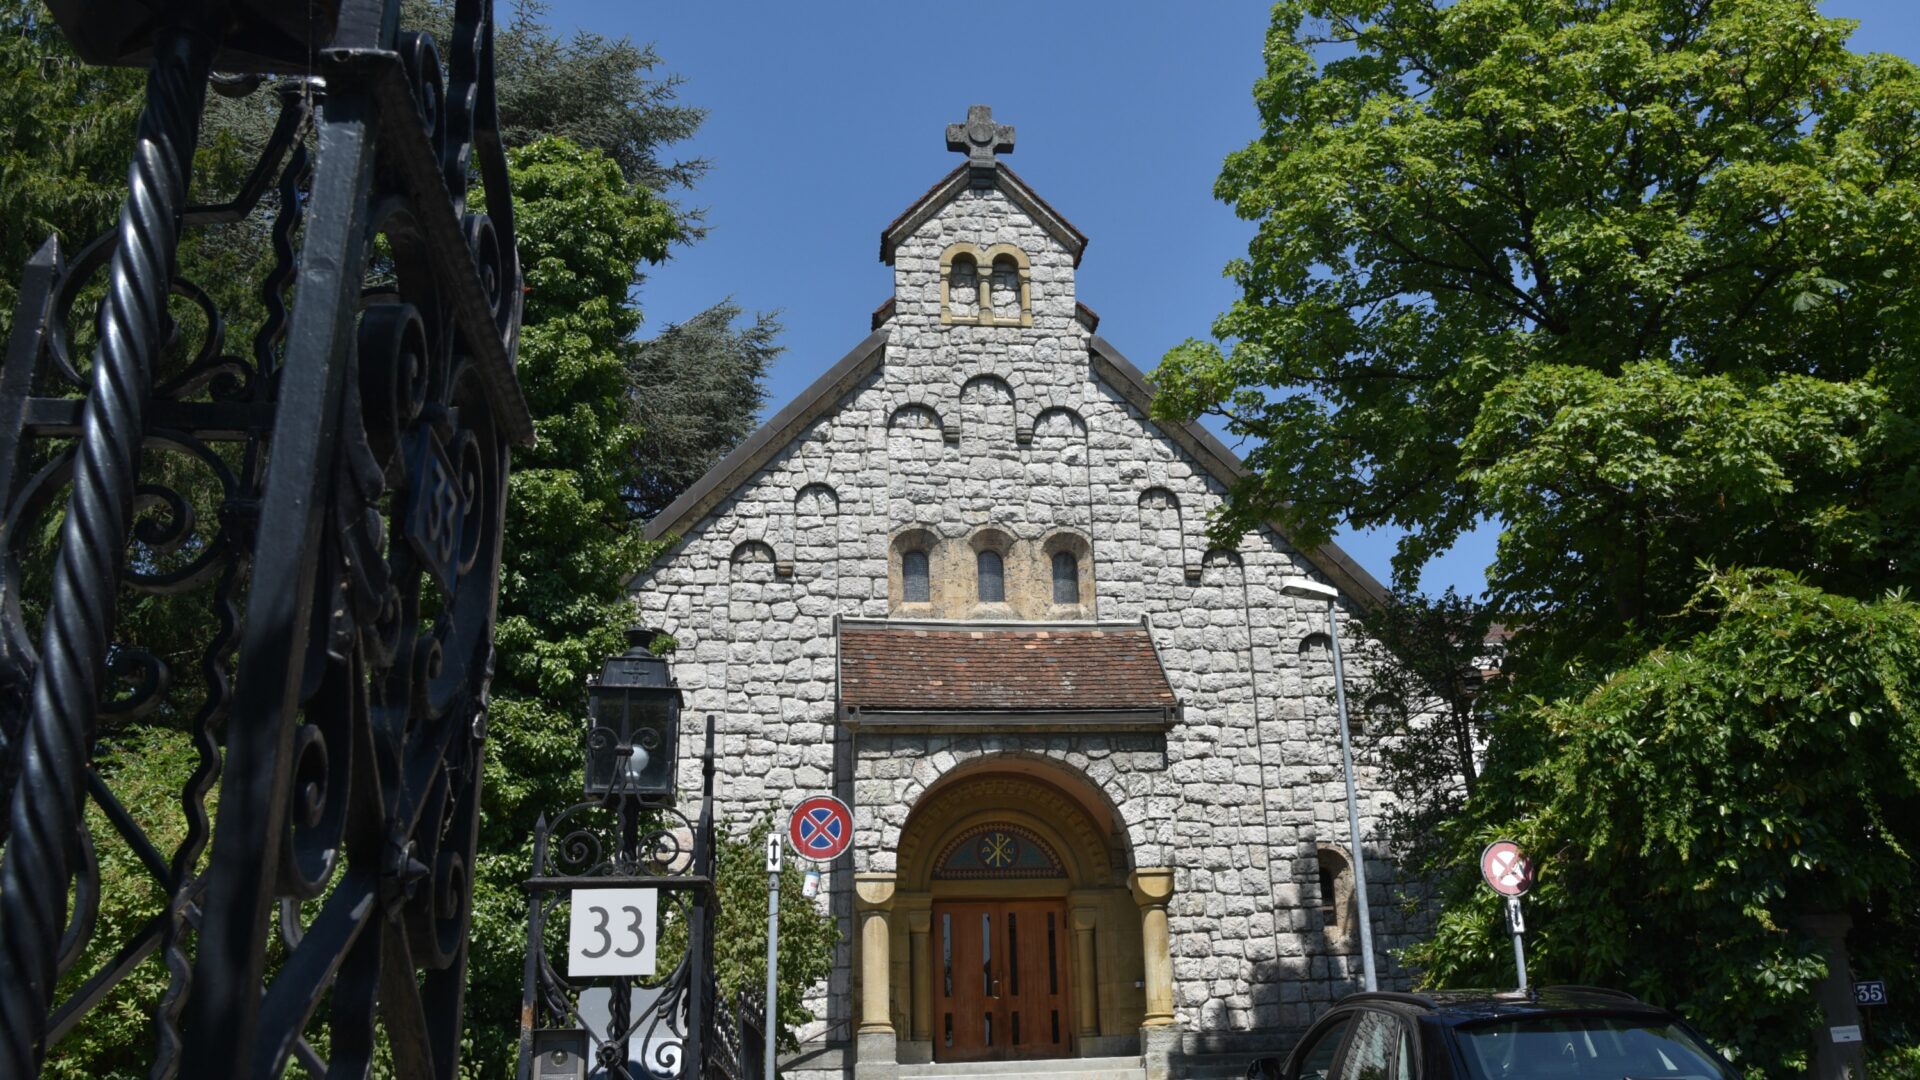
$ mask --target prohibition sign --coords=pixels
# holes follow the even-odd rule
[[[1480,861],[1480,868],[1487,883],[1496,893],[1506,896],[1519,896],[1527,892],[1532,883],[1532,866],[1516,843],[1500,839],[1488,845],[1483,851]]]
[[[852,813],[845,804],[832,796],[813,796],[802,801],[792,814],[789,824],[789,837],[798,856],[816,861],[830,861],[845,851],[850,844],[853,832]]]

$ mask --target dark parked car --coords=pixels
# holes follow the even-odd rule
[[[1583,987],[1548,987],[1521,992],[1459,991],[1424,994],[1362,993],[1345,997],[1307,1031],[1287,1059],[1263,1058],[1249,1066],[1248,1080],[1739,1080],[1737,1073],[1675,1014],[1619,992]]]

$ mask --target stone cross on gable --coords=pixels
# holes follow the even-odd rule
[[[1012,125],[994,123],[991,106],[976,104],[970,106],[965,123],[949,124],[946,129],[947,146],[949,150],[968,154],[968,165],[975,173],[988,172],[996,167],[996,153],[1010,153],[1014,148],[1015,129]]]

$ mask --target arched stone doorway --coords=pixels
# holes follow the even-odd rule
[[[920,795],[898,837],[894,874],[862,874],[855,891],[862,910],[862,1062],[892,1035],[899,1063],[1102,1056],[1137,1053],[1142,1024],[1171,1023],[1170,964],[1164,918],[1172,874],[1133,866],[1125,829],[1105,796],[1086,779],[1050,761],[1001,756],[954,771]]]

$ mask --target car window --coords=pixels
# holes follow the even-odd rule
[[[1329,1080],[1334,1060],[1343,1035],[1350,1024],[1350,1017],[1343,1016],[1316,1034],[1302,1057],[1297,1080]]]
[[[1392,1015],[1378,1010],[1364,1010],[1357,1015],[1340,1070],[1340,1080],[1389,1080],[1390,1054],[1400,1026]]]
[[[1591,1080],[1737,1080],[1712,1052],[1679,1025],[1653,1016],[1537,1016],[1470,1025],[1455,1030],[1473,1080]]]
[[[1412,1045],[1407,1028],[1402,1024],[1396,1058],[1396,1080],[1413,1080],[1413,1072],[1414,1058]]]

